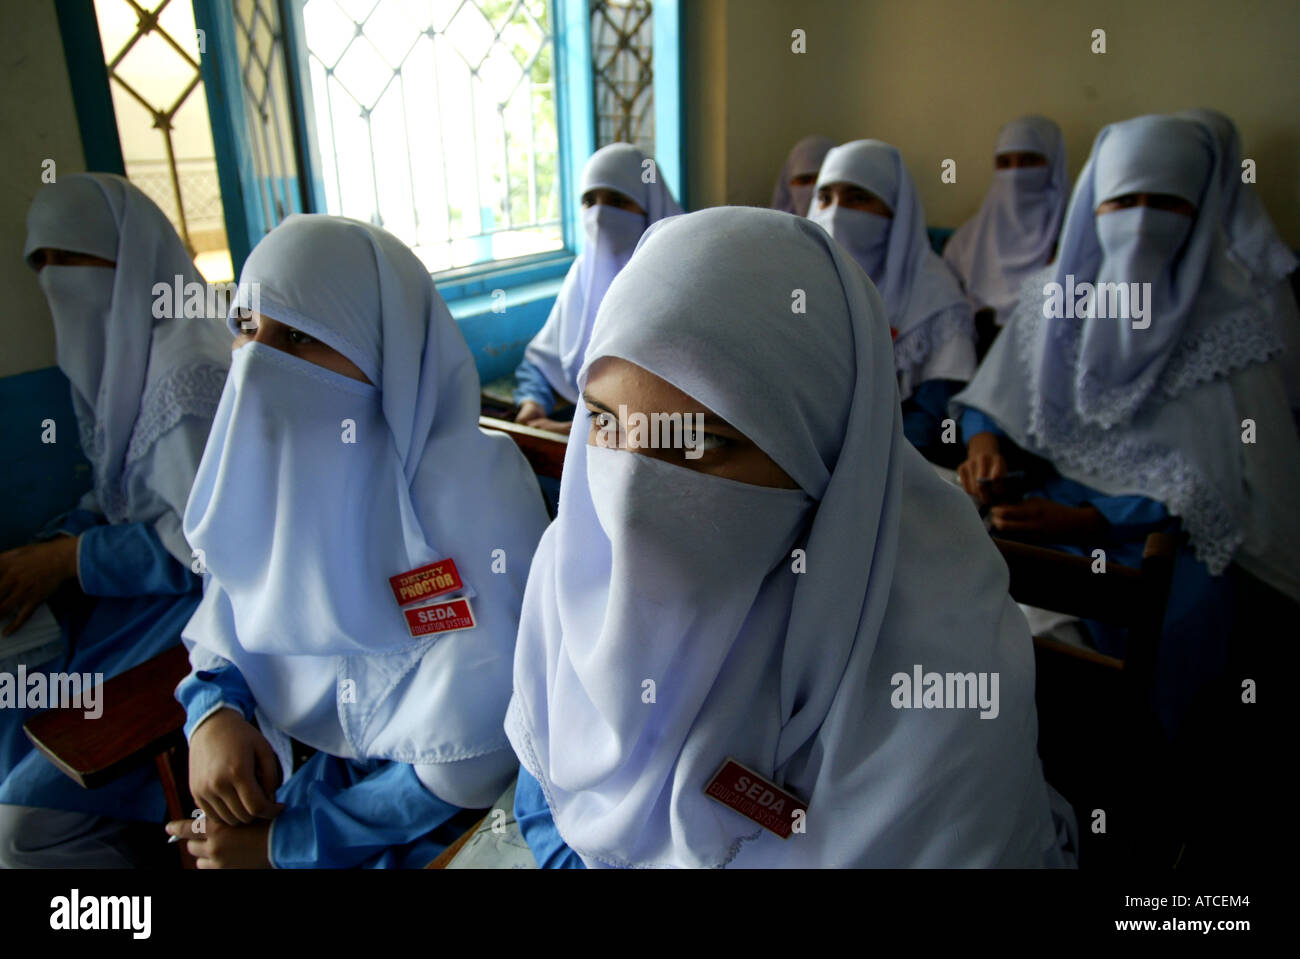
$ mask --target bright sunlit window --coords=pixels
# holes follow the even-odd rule
[[[303,13],[321,170],[329,212],[379,224],[410,244],[432,273],[563,248],[551,0],[377,0],[306,0]]]

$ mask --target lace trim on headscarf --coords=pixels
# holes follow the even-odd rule
[[[1215,319],[1198,331],[1185,333],[1162,368],[1153,366],[1125,388],[1118,390],[1093,373],[1081,371],[1076,378],[1076,407],[1103,430],[1127,423],[1155,397],[1157,402],[1166,402],[1201,384],[1222,378],[1244,367],[1269,360],[1283,348],[1276,331],[1255,302],[1247,308]],[[1059,331],[1059,342],[1064,350],[1067,369],[1077,370],[1083,324],[1067,322]],[[1034,320],[1042,320],[1040,310]]]
[[[1035,345],[1043,318],[1040,309],[1021,309],[1016,319],[1016,357],[1033,390],[1027,432],[1034,444],[1058,466],[1093,475],[1106,475],[1118,484],[1143,490],[1164,504],[1170,514],[1180,517],[1189,535],[1196,556],[1214,576],[1225,570],[1244,538],[1243,523],[1209,479],[1181,450],[1155,446],[1081,420],[1073,410],[1047,409],[1035,400],[1038,396]],[[1166,393],[1163,377],[1160,395],[1173,397],[1197,383],[1210,381],[1231,372],[1227,364],[1208,362],[1211,347],[1222,337],[1218,333],[1188,345],[1168,386],[1179,386],[1177,392]]]
[[[107,517],[114,523],[126,522],[127,517],[127,499],[125,487],[125,476],[129,467],[146,456],[160,437],[173,428],[186,416],[195,416],[212,421],[226,380],[226,370],[205,364],[177,367],[150,388],[142,400],[140,413],[133,428],[122,473],[123,481],[106,490],[99,490],[101,503]],[[94,443],[100,431],[96,431]]]
[[[894,341],[895,368],[900,372],[917,371],[928,359],[936,346],[957,337],[965,337],[973,342],[975,338],[975,325],[973,315],[967,308],[945,310],[907,330]]]
[[[1291,249],[1281,243],[1270,243],[1264,253],[1258,258],[1262,260],[1259,270],[1253,274],[1254,285],[1263,292],[1271,293],[1274,287],[1288,278],[1296,269],[1300,262]],[[1238,263],[1245,264],[1244,257],[1230,250],[1229,252]]]

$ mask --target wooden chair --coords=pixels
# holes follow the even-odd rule
[[[153,762],[164,790],[169,820],[189,818],[195,805],[188,789],[188,753],[183,731],[185,713],[173,697],[176,685],[191,671],[185,647],[179,645],[105,682],[100,695],[105,707],[101,717],[89,721],[79,709],[50,709],[31,718],[23,725],[28,738],[53,764],[84,788],[93,789],[111,782],[131,769]],[[502,420],[481,416],[480,428],[499,431],[513,438],[538,475],[559,479],[567,443],[566,437]],[[177,844],[183,868],[193,868],[194,863],[181,844]]]
[[[98,701],[104,704],[103,716],[89,720],[81,709],[50,709],[30,718],[23,726],[28,738],[53,764],[84,788],[94,789],[145,763],[154,763],[164,792],[169,820],[189,818],[195,805],[188,789],[188,756],[183,730],[185,713],[173,697],[174,688],[190,671],[187,650],[179,645],[104,682]],[[194,863],[182,844],[177,844],[182,867],[193,868]]]
[[[1168,758],[1167,743],[1149,705],[1180,535],[1158,533],[1148,536],[1140,569],[1107,563],[1106,573],[1094,573],[1092,559],[1006,539],[993,539],[1010,570],[1010,594],[1017,602],[1129,629],[1124,659],[1120,659],[1047,637],[1034,637],[1039,747],[1046,777],[1075,807],[1081,831],[1081,857],[1085,865],[1164,865],[1174,839],[1167,834],[1161,778]],[[1094,809],[1106,814],[1106,834],[1093,833]]]

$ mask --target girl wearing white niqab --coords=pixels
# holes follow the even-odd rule
[[[277,755],[285,783],[276,792],[271,769],[259,783],[241,780],[243,788],[285,806],[243,810],[273,819],[263,849],[274,866],[425,866],[454,834],[461,809],[487,807],[509,781],[514,762],[500,725],[510,690],[510,672],[523,579],[546,517],[535,479],[511,440],[478,429],[479,381],[467,344],[421,263],[400,241],[378,228],[338,217],[289,216],[254,249],[242,271],[237,306],[250,310],[257,289],[261,314],[339,352],[366,377],[363,382],[255,340],[239,346],[185,515],[186,533],[204,553],[209,574],[202,603],[184,632],[194,671],[179,687],[194,765],[206,724],[226,706],[262,729],[239,726],[253,755]],[[389,578],[447,559],[454,562],[474,619],[471,628],[431,632],[410,629]],[[289,753],[290,736],[319,752],[294,772]]]
[[[547,417],[554,410],[556,395],[573,404],[577,398],[576,376],[581,366],[597,310],[613,278],[625,266],[645,228],[659,220],[682,212],[652,161],[632,145],[615,142],[593,153],[584,170],[580,194],[584,199],[581,218],[586,244],[569,270],[546,323],[529,344],[516,374],[519,385],[514,398],[521,408],[520,422],[528,423],[535,418],[523,413],[526,404],[534,404],[533,411]],[[640,211],[601,202],[586,203],[589,193],[609,189],[632,202]]]
[[[894,336],[895,366],[900,397],[904,405],[904,430],[908,440],[927,456],[946,463],[956,445],[944,441],[942,424],[948,401],[973,375],[975,368],[975,330],[973,312],[952,272],[930,246],[919,194],[897,148],[877,140],[857,140],[829,151],[817,180],[817,194],[808,218],[822,226],[858,263],[880,291]],[[843,190],[865,191],[888,209],[876,211],[845,205]]]
[[[1018,153],[1030,153],[1043,157],[1044,164],[995,169],[993,181],[977,214],[955,232],[944,249],[943,258],[952,266],[976,310],[987,307],[995,310],[995,319],[1002,324],[1013,309],[1023,279],[1047,265],[1054,252],[1069,194],[1064,138],[1058,124],[1044,117],[1028,116],[1007,123],[998,134],[994,157]]]
[[[752,441],[793,480],[794,488],[759,487],[631,451],[589,445],[590,412],[582,405],[568,446],[559,517],[542,538],[527,586],[506,729],[523,766],[515,805],[533,782],[561,837],[587,866],[1040,866],[1064,863],[1037,754],[1031,642],[1024,619],[1007,595],[1007,571],[962,494],[943,482],[903,438],[885,306],[857,264],[808,221],[769,211],[722,207],[675,218],[650,229],[602,305],[581,382],[597,359],[615,357],[637,365],[701,403]],[[782,840],[704,793],[714,773],[729,757],[807,802],[806,831]],[[901,706],[901,684],[916,668],[1000,676],[997,718],[974,709],[913,710]],[[809,290],[807,315],[790,313],[792,288]],[[646,679],[653,680],[658,698],[645,700]]]

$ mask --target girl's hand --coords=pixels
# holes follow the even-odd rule
[[[979,481],[983,479],[996,479],[1007,474],[1007,463],[1000,450],[997,438],[993,433],[978,433],[969,441],[967,449],[968,457],[957,469],[957,475],[967,493],[977,496],[984,505],[991,501],[991,491],[988,484],[981,485]]]
[[[516,423],[527,425],[532,425],[533,421],[546,416],[545,411],[541,405],[533,401],[525,401],[520,407],[515,418]]]
[[[180,836],[187,844],[187,851],[196,858],[198,869],[223,869],[227,868],[260,869],[271,868],[268,852],[268,838],[271,825],[270,821],[260,821],[247,825],[231,826],[208,817],[192,820],[178,820],[167,823],[165,830],[170,836]]]
[[[223,708],[204,721],[191,736],[189,754],[189,779],[192,795],[211,823],[217,821],[231,826],[250,824],[259,819],[271,820],[285,807],[274,800],[281,774],[279,761],[266,738],[235,710]]]
[[[534,428],[560,434],[567,435],[570,433],[572,426],[572,421],[557,421],[544,417],[540,417],[524,424]]]
[[[1049,542],[1082,544],[1095,543],[1104,537],[1109,525],[1102,514],[1094,507],[1069,507],[1044,498],[1031,498],[1015,504],[996,506],[990,511],[994,531],[1012,533],[1019,537]]]
[[[51,541],[32,544],[0,553],[0,619],[12,615],[14,619],[4,628],[2,636],[10,635],[23,625],[37,608],[67,580],[76,578],[77,572],[76,566],[79,537],[61,536]]]

